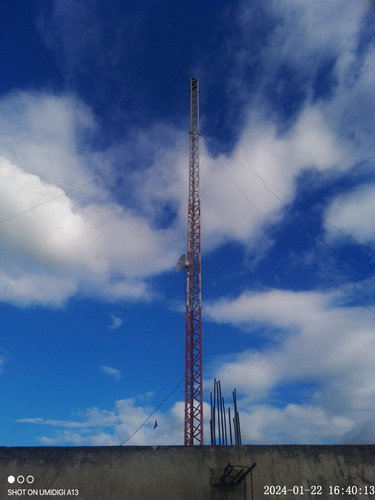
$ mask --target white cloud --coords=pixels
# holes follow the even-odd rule
[[[1,219],[11,218],[0,223],[4,256],[8,263],[0,298],[19,304],[38,303],[59,305],[76,293],[100,296],[109,300],[149,298],[151,292],[146,283],[147,278],[173,268],[185,242],[186,221],[187,169],[186,146],[174,145],[159,152],[148,169],[139,169],[133,175],[124,170],[121,174],[125,182],[129,181],[132,191],[129,201],[134,207],[122,206],[112,199],[112,194],[102,185],[89,184],[88,195],[84,194],[87,187],[65,194],[66,190],[72,189],[72,180],[84,183],[107,170],[118,153],[93,152],[83,137],[95,130],[94,116],[76,99],[23,93],[3,99],[2,106],[5,111],[2,120],[10,119],[6,140],[0,140],[2,191],[0,209]],[[264,220],[258,211],[270,220],[280,217],[281,202],[259,176],[292,197],[295,190],[295,180],[304,168],[327,169],[344,164],[345,152],[319,110],[309,107],[304,110],[290,130],[280,135],[272,124],[262,119],[254,121],[244,130],[233,158],[224,154],[211,159],[202,141],[201,167],[202,227],[205,249],[212,249],[226,241],[233,240],[249,246],[255,234],[260,238]],[[35,284],[47,278],[57,288],[50,298]],[[151,146],[157,131],[151,132],[147,141],[140,132],[137,142]],[[47,124],[45,127],[36,111],[39,101]],[[93,157],[96,170],[89,172],[87,166]],[[35,155],[28,156],[28,152],[37,147]],[[19,108],[23,110],[16,118],[15,110]],[[252,166],[246,163],[244,156],[251,160]],[[56,130],[52,123],[54,119],[57,124]],[[103,166],[98,160],[105,158]]]
[[[232,323],[236,325],[245,325],[253,321],[269,322],[284,328],[293,325],[298,325],[306,320],[306,311],[316,314],[320,313],[324,306],[328,297],[316,292],[297,292],[289,290],[279,290],[275,289],[259,293],[248,291],[243,292],[239,297],[233,299],[223,298],[205,306],[205,312],[209,318],[217,322]]]
[[[349,431],[353,437],[358,426],[362,426],[363,416],[374,411],[375,389],[375,371],[371,353],[375,347],[375,320],[373,314],[359,307],[345,307],[336,305],[338,295],[309,292],[296,292],[275,290],[260,293],[244,293],[236,299],[222,299],[205,307],[207,317],[214,321],[227,323],[244,328],[254,335],[262,337],[268,341],[263,348],[251,347],[246,351],[216,360],[214,368],[215,376],[247,395],[244,411],[255,419],[264,401],[270,401],[289,384],[312,384],[313,388],[306,389],[305,395],[309,408],[321,415],[322,431],[316,430],[316,440],[320,434],[322,440],[331,433],[331,439],[342,438]],[[283,441],[295,442],[295,436],[302,432],[306,422],[297,415],[303,415],[304,404],[293,405],[295,421],[294,434],[286,432]],[[276,414],[287,421],[291,408],[287,405],[282,409],[269,408],[266,412],[273,423]],[[266,439],[266,429],[262,437]],[[338,424],[336,431],[331,430]],[[267,432],[273,432],[270,427]]]
[[[0,273],[1,284],[0,289],[0,301],[23,306],[27,306],[31,304],[40,304],[58,306],[65,302],[66,298],[73,295],[78,292],[76,283],[74,279],[56,275],[52,277],[47,275],[47,272],[37,273],[29,272],[22,269],[16,269],[11,272],[8,268],[5,272],[3,269]]]
[[[155,412],[154,408],[150,404],[151,394],[123,400],[116,401],[114,408],[110,410],[101,410],[97,408],[90,408],[70,420],[57,420],[38,418],[24,418],[16,421],[20,423],[53,428],[54,432],[53,436],[43,434],[39,439],[43,445],[120,445],[125,441],[124,445],[175,445],[182,444],[183,438],[184,402],[178,402],[171,408],[163,412],[159,410]],[[154,429],[154,421],[157,420],[158,426]]]
[[[54,201],[0,224],[2,256],[7,265],[3,272],[0,300],[26,305],[35,303],[61,305],[73,295],[80,293],[112,300],[138,300],[152,297],[149,278],[172,269],[186,242],[187,144],[174,144],[148,159],[149,168],[125,169],[119,174],[126,188],[126,203],[101,183],[89,183],[93,179],[118,167],[120,161],[154,149],[161,137],[176,135],[176,130],[155,123],[147,130],[134,130],[129,144],[110,146],[108,150],[96,150],[92,143],[98,128],[93,112],[75,96],[20,92],[3,97],[0,102],[0,155],[4,158],[0,165],[0,218],[5,219],[58,196]],[[280,128],[279,117],[266,111],[267,105],[248,99],[247,118],[233,152],[212,157],[201,140],[201,181],[203,250],[211,250],[228,241],[238,242],[250,248],[266,249],[270,243],[264,235],[265,219],[275,224],[282,216],[283,203],[272,192],[274,186],[290,197],[295,197],[298,176],[307,168],[336,174],[373,153],[372,135],[374,114],[369,110],[374,80],[373,66],[375,51],[369,47],[359,56],[358,35],[366,7],[349,2],[345,10],[337,0],[328,5],[321,1],[307,6],[298,0],[288,3],[270,2],[265,9],[270,19],[276,20],[262,49],[263,66],[258,86],[263,89],[276,78],[281,65],[286,63],[306,79],[307,97],[295,113],[293,121]],[[91,19],[93,11],[55,1],[52,17],[59,27],[63,53],[68,55],[77,41],[68,37],[67,13],[76,8],[78,18]],[[333,57],[336,83],[332,93],[317,101],[312,94],[313,77],[327,57]],[[242,49],[234,60],[234,65],[246,64],[246,42],[249,11],[243,3],[237,20],[242,31]],[[82,50],[98,42],[98,32],[86,33]],[[365,232],[371,231],[367,223],[360,222]],[[116,183],[109,177],[113,189]],[[83,189],[71,190],[85,184]]]
[[[250,246],[255,233],[259,236],[259,228],[265,225],[264,217],[272,220],[279,216],[278,212],[283,205],[279,198],[273,194],[271,185],[275,186],[289,196],[294,197],[296,186],[296,179],[304,169],[311,168],[326,170],[345,165],[345,149],[341,145],[318,109],[309,106],[302,113],[294,125],[286,133],[280,134],[272,123],[266,120],[260,111],[250,120],[232,154],[221,154],[215,157],[211,156],[204,138],[200,144],[200,158],[202,218],[202,231],[205,249],[211,250],[229,239]],[[145,174],[139,174],[136,190],[144,210],[155,215],[169,206],[173,206],[179,218],[174,222],[175,234],[181,234],[186,225],[187,201],[187,153],[180,151],[177,148],[162,155]],[[170,163],[175,165],[172,173],[166,166]]]
[[[81,153],[89,153],[85,148],[86,140],[95,132],[96,126],[95,119],[89,108],[79,99],[71,95],[57,95],[41,92],[15,92],[9,95],[2,96],[0,103],[0,127],[2,131],[0,138],[0,154],[18,167],[30,174],[35,174],[48,184],[56,185],[65,191],[72,189],[91,180],[94,175],[89,164],[85,165],[85,156]],[[79,192],[74,193],[76,197],[81,195],[86,198],[93,195],[98,198],[100,191],[92,184]]]
[[[123,323],[123,322],[122,318],[113,314],[110,314],[111,322],[111,323],[109,326],[110,329],[117,329],[121,327]]]
[[[3,265],[0,300],[23,305],[34,304],[61,305],[71,296],[77,293],[100,296],[108,300],[149,298],[151,292],[146,283],[147,278],[168,269],[173,269],[178,253],[173,243],[176,239],[175,230],[153,228],[153,221],[112,200],[112,194],[102,185],[89,182],[107,170],[113,155],[97,154],[90,148],[88,139],[95,128],[93,116],[75,97],[20,93],[5,97],[0,102],[0,125],[4,132],[0,139],[0,230]],[[84,189],[68,191],[84,183]],[[94,170],[88,171],[89,163]]]
[[[106,262],[97,252],[97,230],[73,206],[72,201],[56,186],[45,182],[37,175],[28,173],[11,163],[6,159],[0,157],[0,206],[1,220],[18,213],[24,212],[21,216],[0,222],[1,248],[4,266],[1,271],[0,300],[21,304],[37,303],[58,304],[65,301],[67,297],[77,292],[80,286],[75,275],[95,274],[102,275],[106,268]],[[54,198],[46,210],[44,206],[35,209],[31,208]]]
[[[296,443],[317,444],[324,442],[337,442],[341,440],[343,435],[351,428],[353,424],[349,418],[335,416],[330,414],[323,409],[312,405],[302,404],[298,405],[294,404],[289,404],[282,408],[277,408],[270,405],[253,405],[240,412],[241,433],[243,442],[254,444]]]
[[[20,216],[5,221],[0,224],[1,238],[3,247],[8,248],[11,253],[53,267],[74,267],[83,263],[93,272],[103,271],[103,264],[95,255],[96,248],[95,240],[96,236],[94,227],[74,210],[72,201],[55,185],[46,183],[37,175],[28,173],[11,163],[6,159],[0,157],[0,176],[2,181],[0,191],[0,210],[3,220],[22,212]],[[40,208],[31,208],[41,204],[51,199],[47,209]]]
[[[374,127],[375,106],[372,96],[375,76],[373,71],[375,54],[373,44],[366,42],[363,36],[366,32],[365,24],[372,15],[371,2],[346,1],[344,10],[340,0],[328,2],[321,0],[308,3],[298,0],[287,2],[269,1],[260,8],[246,2],[240,3],[235,20],[238,29],[232,45],[228,43],[227,59],[231,61],[232,81],[236,91],[231,94],[245,93],[244,103],[248,108],[248,116],[256,116],[253,124],[257,124],[259,109],[265,111],[284,130],[307,108],[313,109],[321,115],[326,128],[333,131],[341,147],[346,149],[343,166],[349,166],[358,161],[373,157],[374,149],[372,134]],[[254,42],[259,43],[260,36],[265,38],[258,52],[254,50]],[[250,70],[254,77],[254,84],[248,83]],[[258,38],[253,39],[253,30],[248,30],[252,23]],[[287,115],[278,109],[287,104]],[[316,154],[321,153],[319,144],[316,149]],[[252,65],[256,66],[257,72],[253,72]]]
[[[353,49],[352,58],[340,71],[339,84],[330,98],[318,105],[324,115],[329,126],[336,131],[337,135],[346,146],[347,164],[354,165],[358,162],[366,162],[371,161],[374,155],[374,147],[371,132],[374,126],[375,106],[371,98],[373,88],[375,84],[375,78],[373,69],[375,64],[375,50],[372,46],[363,54],[356,54]]]
[[[281,63],[286,62],[305,71],[313,72],[323,57],[340,54],[345,58],[352,54],[357,42],[358,31],[361,26],[361,22],[368,9],[365,1],[360,6],[353,0],[347,1],[343,10],[341,0],[334,0],[328,3],[321,0],[307,4],[300,0],[293,0],[285,4],[273,0],[267,5],[267,9],[271,15],[280,19],[277,28],[273,31],[269,46],[273,47],[278,46],[279,50],[273,53],[273,57],[281,59]]]
[[[375,224],[372,215],[375,210],[375,184],[357,186],[349,191],[337,196],[326,210],[325,215],[325,219],[331,223],[326,225],[326,230],[332,238],[341,234],[333,230],[332,225],[342,230],[356,239],[364,243],[374,241],[375,237]]]
[[[121,379],[121,375],[122,375],[120,370],[112,367],[103,365],[104,366],[100,366],[100,368],[102,372],[107,374],[114,378],[117,382],[118,381]]]
[[[174,259],[175,250],[168,250],[168,243],[174,236],[166,230],[154,230],[145,218],[113,203],[108,203],[104,205],[92,205],[85,207],[82,211],[95,227],[101,227],[101,232],[99,242],[101,253],[105,256],[113,270],[124,273],[128,278],[138,278],[152,275],[170,268]]]

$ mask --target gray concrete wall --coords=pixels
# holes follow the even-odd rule
[[[375,445],[349,446],[250,446],[236,447],[103,447],[62,447],[10,448],[0,447],[0,499],[19,498],[77,498],[81,500],[182,500],[299,499],[375,499]],[[238,485],[220,484],[220,480],[229,461],[233,465],[243,465],[243,472],[255,462],[256,466]],[[239,470],[235,468],[232,476]]]

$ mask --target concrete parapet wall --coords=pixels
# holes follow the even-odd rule
[[[0,499],[19,498],[77,498],[81,500],[230,500],[302,499],[375,499],[375,445],[345,446],[308,446],[304,445],[250,446],[235,447],[182,447],[178,446],[158,447],[59,447],[12,448],[0,447]],[[229,462],[234,468],[227,467]]]

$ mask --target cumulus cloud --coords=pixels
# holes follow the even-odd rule
[[[150,294],[145,279],[174,266],[178,252],[171,243],[176,237],[174,232],[153,227],[153,221],[116,202],[104,185],[97,185],[90,181],[108,169],[106,162],[91,161],[97,153],[85,142],[95,128],[93,116],[77,98],[39,94],[18,93],[4,98],[0,101],[2,135],[0,141],[0,171],[1,185],[0,220],[1,246],[3,262],[0,300],[23,305],[39,303],[44,304],[59,305],[75,294],[99,295],[110,300],[147,298]],[[83,184],[85,189],[74,189]]]
[[[37,175],[28,173],[0,156],[1,196],[0,209],[3,221],[0,227],[2,244],[14,254],[54,267],[73,267],[84,262],[94,272],[103,270],[103,265],[100,260],[95,258],[95,231],[93,225],[87,222],[82,215],[74,211],[73,204],[70,198],[59,188],[55,185],[46,183]],[[50,200],[54,200],[49,205],[47,210],[33,208]],[[7,219],[16,214],[22,214],[18,217]],[[92,244],[94,249],[90,250]]]
[[[286,420],[292,408],[295,420],[294,431],[303,434],[302,429],[306,424],[303,418],[297,417],[304,414],[308,404],[311,414],[318,413],[322,424],[322,432],[316,430],[316,436],[323,435],[334,441],[357,435],[355,429],[362,426],[363,416],[374,411],[373,403],[375,394],[374,367],[371,356],[375,343],[373,314],[358,307],[345,307],[337,303],[338,295],[313,292],[300,292],[277,290],[271,290],[266,292],[256,293],[245,292],[237,298],[224,298],[207,306],[205,311],[210,320],[231,324],[250,332],[255,338],[260,336],[267,340],[264,348],[255,347],[216,361],[215,370],[216,376],[248,395],[244,407],[250,421],[258,418],[265,412],[273,423],[276,414]],[[289,384],[306,384],[305,396],[308,402],[279,409],[265,407],[263,402],[276,397]],[[283,440],[295,442],[293,434],[283,436]]]

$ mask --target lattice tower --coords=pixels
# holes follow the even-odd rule
[[[199,82],[197,78],[191,78],[190,93],[190,136],[189,159],[189,185],[188,218],[187,284],[186,307],[186,355],[185,360],[186,364],[185,377],[185,417],[184,440],[185,445],[190,446],[195,444],[203,445],[203,412],[202,389],[202,362],[201,321],[201,234],[200,211],[199,166]]]

